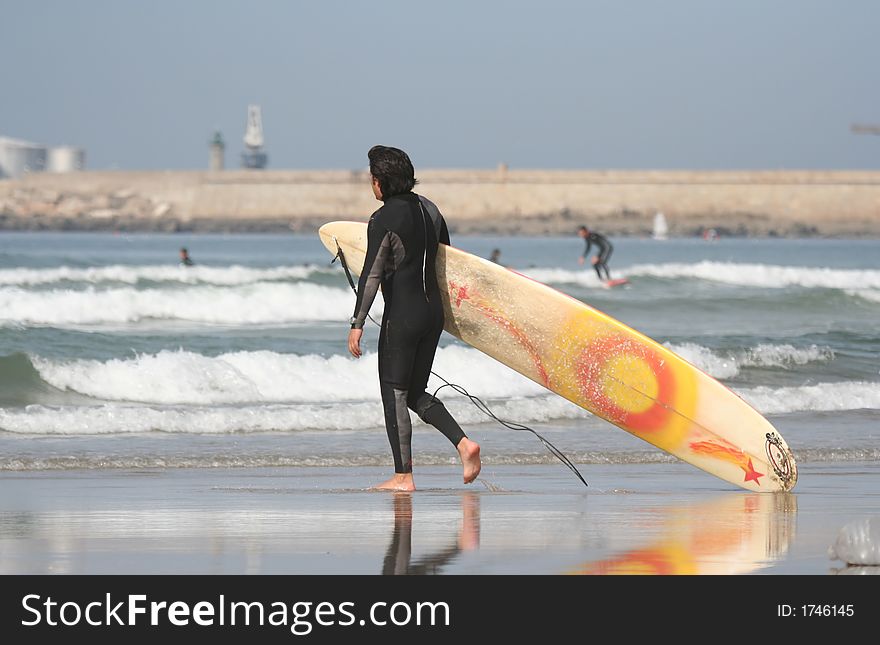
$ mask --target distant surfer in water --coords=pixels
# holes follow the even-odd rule
[[[578,231],[579,236],[585,240],[585,248],[582,254],[579,258],[579,264],[583,264],[590,251],[593,244],[597,245],[598,253],[591,261],[600,281],[611,280],[607,262],[613,251],[613,247],[606,237],[600,234],[590,230],[585,226],[581,226]],[[602,274],[604,270],[604,279]]]
[[[375,488],[387,490],[415,491],[412,469],[412,428],[409,410],[415,411],[422,420],[440,430],[457,449],[463,466],[464,483],[472,483],[480,473],[481,465],[479,444],[469,439],[441,401],[425,390],[445,320],[435,268],[438,244],[450,244],[447,226],[439,210],[432,202],[411,191],[417,182],[410,158],[400,149],[375,145],[368,153],[373,194],[385,204],[371,215],[367,231],[367,251],[358,286],[358,292],[348,340],[349,351],[356,359],[361,356],[362,328],[381,285],[385,304],[378,345],[380,391],[384,409],[386,429],[395,465],[395,475]]]
[[[194,264],[193,260],[189,256],[187,248],[184,247],[180,249],[180,266],[193,266]]]

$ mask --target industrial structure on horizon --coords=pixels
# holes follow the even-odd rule
[[[0,179],[9,178],[19,178],[29,173],[40,172],[56,172],[61,173],[83,170],[85,166],[85,151],[81,148],[70,146],[58,146],[52,147],[23,140],[0,136]]]
[[[254,169],[262,169],[266,167],[268,159],[267,155],[263,149],[264,141],[262,126],[261,109],[259,105],[248,105],[248,117],[244,141],[246,148],[241,157],[243,168]]]

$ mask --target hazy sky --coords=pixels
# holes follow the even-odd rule
[[[226,167],[238,166],[249,103],[261,104],[270,168],[364,168],[367,148],[376,143],[403,147],[418,167],[494,167],[501,161],[513,168],[877,168],[880,164],[880,136],[854,135],[852,122],[880,123],[880,4],[877,0],[680,0],[536,1],[145,0],[0,0],[0,134],[52,145],[71,144],[85,147],[90,169],[207,168],[209,137],[218,128],[227,140]]]

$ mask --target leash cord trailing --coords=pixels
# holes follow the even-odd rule
[[[433,395],[436,399],[437,393],[444,388],[448,387],[469,399],[474,406],[483,413],[501,425],[512,430],[531,432],[541,441],[550,452],[572,471],[583,484],[589,486],[576,467],[565,454],[531,427],[502,419],[493,413],[487,404],[479,398],[470,394],[464,387],[450,382],[432,370],[431,374],[444,383],[436,389]],[[349,269],[343,252],[337,241],[337,254],[330,263],[333,264],[338,258],[345,273],[350,286],[357,296],[357,289]],[[378,322],[368,315],[371,321],[378,326]]]
[[[510,422],[500,418],[493,413],[486,403],[479,398],[468,393],[462,386],[451,383],[435,372],[431,371],[432,375],[444,382],[434,393],[435,398],[438,391],[448,386],[460,394],[468,398],[474,405],[479,410],[506,428],[519,431],[527,431],[532,433],[544,444],[547,449],[572,471],[579,480],[586,486],[589,486],[573,463],[567,457],[567,456],[536,431],[528,426],[514,422]]]

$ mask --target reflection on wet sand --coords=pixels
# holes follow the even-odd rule
[[[643,548],[627,552],[604,560],[586,563],[570,573],[608,575],[618,574],[667,575],[720,574],[744,574],[766,567],[784,555],[794,537],[797,509],[796,496],[786,493],[768,494],[747,493],[727,495],[707,502],[662,510],[662,525],[657,539]]]
[[[480,496],[472,492],[466,492],[461,495],[461,527],[456,537],[447,547],[433,552],[413,562],[411,557],[412,551],[412,525],[413,521],[412,494],[407,492],[394,493],[393,502],[394,525],[390,542],[384,559],[382,575],[430,575],[442,573],[442,568],[449,563],[462,551],[479,549],[480,523]]]

